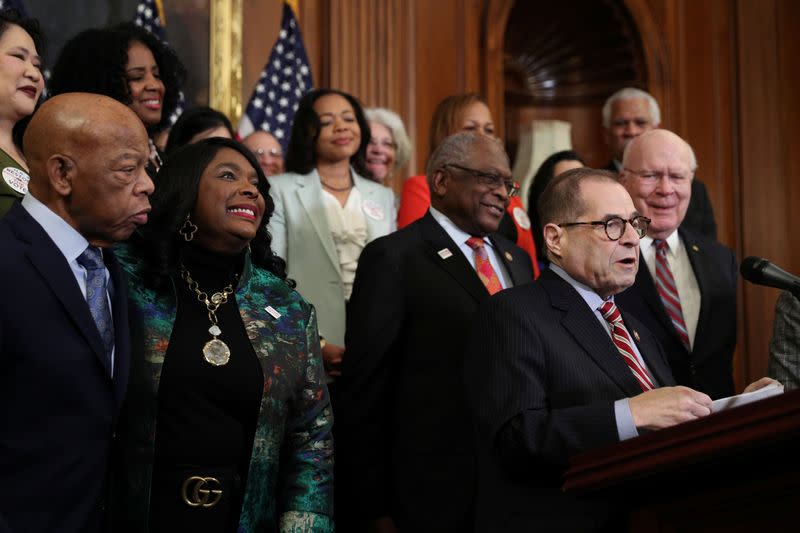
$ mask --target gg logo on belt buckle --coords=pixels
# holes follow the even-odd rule
[[[220,501],[222,494],[221,485],[218,479],[213,477],[191,476],[184,481],[181,491],[182,500],[190,507],[198,507],[209,508],[214,506]]]

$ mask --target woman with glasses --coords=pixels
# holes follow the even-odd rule
[[[410,157],[411,145],[401,118],[393,111],[383,108],[370,108],[365,110],[365,114],[370,126],[370,138],[367,150],[366,164],[372,174],[373,180],[386,186],[390,186],[395,171],[406,163]]]
[[[461,131],[473,131],[486,136],[495,137],[495,128],[491,113],[483,97],[475,93],[466,93],[447,97],[438,104],[432,117],[429,134],[429,155],[433,152],[445,137]],[[512,195],[498,232],[522,248],[530,255],[534,268],[535,278],[539,275],[536,251],[531,231],[530,221],[519,197]],[[404,184],[398,212],[398,227],[402,228],[422,217],[430,206],[430,193],[426,175],[409,177]]]
[[[367,178],[371,174],[365,163],[370,129],[361,106],[353,96],[334,89],[318,89],[303,95],[296,113],[286,158],[287,173],[270,178],[271,194],[275,204],[275,213],[268,223],[275,253],[286,260],[289,277],[296,281],[298,291],[314,305],[318,313],[323,357],[330,377],[338,377],[344,347],[345,307],[350,296],[360,253],[368,242],[394,231],[396,216],[394,196],[391,190]]]

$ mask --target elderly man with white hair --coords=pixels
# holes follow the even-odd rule
[[[736,309],[737,261],[733,251],[713,240],[687,229],[682,225],[693,193],[692,185],[697,164],[693,150],[688,143],[672,132],[660,129],[653,129],[635,138],[625,150],[620,181],[629,193],[638,212],[651,220],[646,236],[641,239],[640,250],[641,260],[635,283],[616,298],[620,307],[638,318],[655,335],[665,351],[676,382],[703,392],[715,399],[732,395],[734,391],[732,364],[736,341]]]
[[[612,152],[612,159],[606,168],[616,174],[623,170],[622,165],[623,153],[627,145],[635,138],[647,131],[660,126],[661,114],[658,103],[652,95],[638,88],[627,87],[617,91],[606,100],[602,110],[603,123],[606,141]],[[691,200],[682,227],[689,229],[716,240],[717,229],[712,208],[705,185],[695,178],[692,182]]]

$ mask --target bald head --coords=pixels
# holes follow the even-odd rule
[[[242,143],[252,151],[256,157],[265,175],[269,176],[282,173],[284,172],[284,158],[282,146],[278,141],[271,133],[261,130],[256,130],[243,139]]]
[[[620,180],[631,196],[638,211],[652,220],[647,234],[654,239],[666,239],[676,230],[685,216],[691,196],[691,184],[697,165],[694,152],[687,142],[669,130],[655,129],[641,135],[632,141],[625,150]]]
[[[145,171],[149,150],[147,133],[140,119],[126,106],[110,98],[101,95],[82,93],[66,93],[49,98],[34,115],[25,133],[23,144],[30,168],[29,192],[72,226],[95,246],[107,246],[117,241],[126,239],[139,224],[144,223],[149,206],[148,196],[153,191],[153,184]]]

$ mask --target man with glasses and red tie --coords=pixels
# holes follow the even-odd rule
[[[511,196],[516,192],[505,151],[497,139],[466,131],[446,138],[430,157],[427,174],[431,195],[431,208],[426,215],[396,233],[373,241],[362,251],[347,315],[346,350],[334,405],[336,424],[337,527],[344,531],[361,531],[372,525],[377,531],[462,532],[472,529],[475,490],[475,450],[463,395],[462,362],[470,327],[479,304],[503,289],[533,280],[532,263],[526,252],[495,233]]]
[[[620,306],[641,320],[655,335],[664,349],[677,383],[702,391],[715,399],[735,394],[732,368],[736,339],[736,292],[738,267],[734,252],[713,240],[681,227],[691,199],[693,178],[697,165],[693,150],[683,139],[668,130],[651,130],[634,139],[626,149],[620,181],[630,194],[638,211],[651,219],[647,235],[641,240],[640,251],[642,265],[632,287],[618,296]]]
[[[637,436],[642,431],[659,429],[709,415],[713,403],[707,394],[675,385],[663,348],[641,322],[618,307],[614,297],[634,283],[638,269],[640,240],[646,235],[652,219],[637,210],[625,189],[609,171],[580,168],[562,173],[549,184],[538,202],[550,267],[532,284],[503,291],[479,309],[465,358],[465,396],[476,430],[479,463],[476,531],[492,533],[530,531],[615,531],[624,529],[612,502],[576,498],[560,490],[569,455]]]

